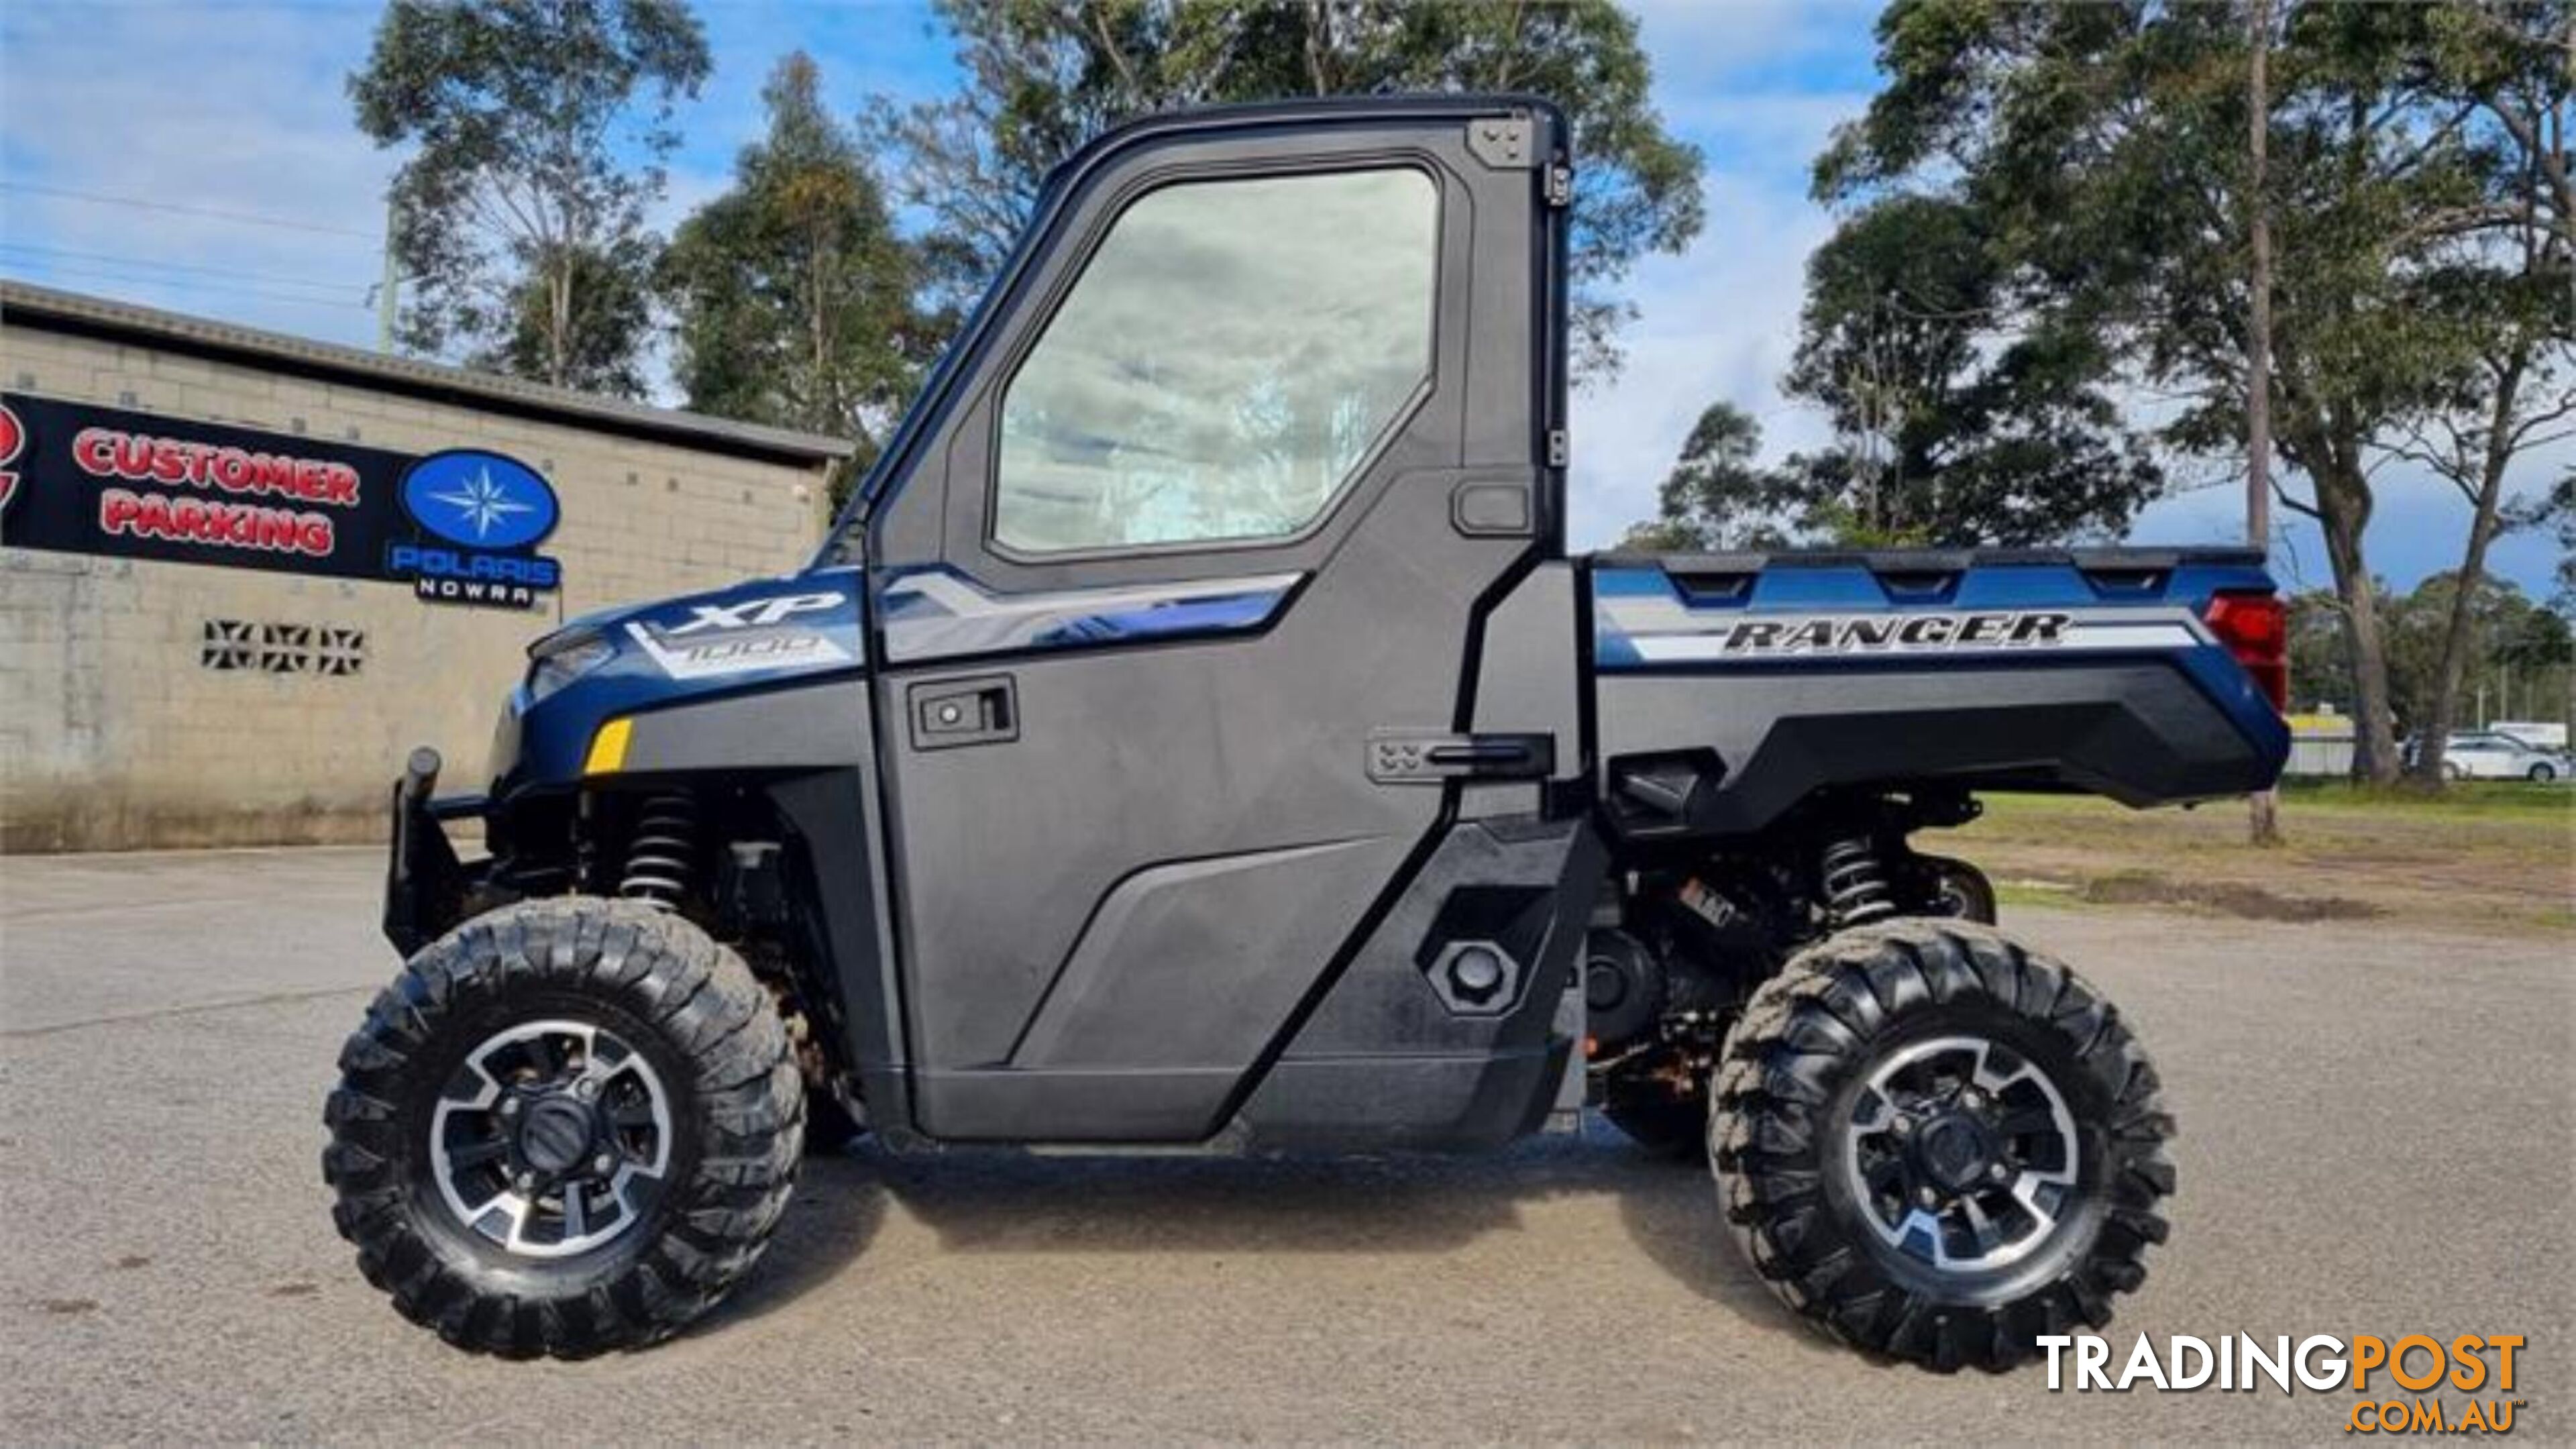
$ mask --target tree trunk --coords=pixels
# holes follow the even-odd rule
[[[571,263],[568,257],[558,261],[550,286],[549,307],[548,350],[549,383],[558,387],[568,386],[573,280]]]
[[[2420,781],[2438,787],[2442,782],[2447,735],[2452,729],[2469,650],[2476,598],[2489,546],[2499,532],[2504,481],[2513,457],[2512,432],[2527,357],[2518,353],[2506,360],[2499,370],[2485,434],[2469,535],[2454,588],[2433,696],[2418,736],[2421,741],[2413,772]]]
[[[2364,781],[2385,785],[2396,780],[2399,764],[2392,722],[2385,642],[2376,611],[2374,584],[2364,561],[2362,538],[2371,512],[2368,484],[2357,464],[2338,455],[2329,457],[2310,473],[2316,488],[2317,511],[2341,606],[2353,673],[2356,747],[2354,773]]]
[[[2476,592],[2483,579],[2485,555],[2497,530],[2493,501],[2486,500],[2473,517],[2463,561],[2457,575],[2432,697],[2417,734],[2420,746],[2411,773],[2420,782],[2437,789],[2443,782],[2447,737],[2453,728],[2460,688],[2470,650]]]
[[[2248,544],[2268,554],[2272,435],[2270,409],[2272,325],[2272,263],[2268,200],[2268,59],[2271,30],[2271,0],[2254,0],[2249,26],[2248,88],[2250,305],[2246,399],[2247,419],[2247,482],[2246,509]],[[2281,844],[2276,791],[2267,787],[2249,798],[2249,838],[2256,847]]]

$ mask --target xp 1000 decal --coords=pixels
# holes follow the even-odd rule
[[[406,583],[425,601],[529,609],[560,584],[560,567],[533,551],[560,518],[555,493],[531,468],[497,453],[451,452],[419,456],[296,435],[193,421],[11,392],[0,404],[0,539],[10,546],[62,553]]]
[[[663,674],[677,681],[725,678],[778,671],[801,671],[855,663],[860,656],[855,592],[836,588],[813,588],[759,596],[680,602],[675,608],[627,623],[627,634]]]

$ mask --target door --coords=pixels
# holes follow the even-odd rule
[[[917,1128],[949,1140],[1190,1141],[1213,1134],[1418,860],[1454,798],[1432,769],[1408,778],[1371,754],[1373,733],[1464,729],[1480,617],[1555,542],[1557,477],[1546,465],[1560,394],[1548,167],[1562,156],[1554,118],[1528,106],[1452,101],[1318,105],[1165,119],[1123,132],[1068,163],[1025,243],[877,479],[869,516],[873,636],[905,1031]]]

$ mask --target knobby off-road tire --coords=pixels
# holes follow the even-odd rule
[[[2070,970],[1985,926],[1907,919],[1847,931],[1804,952],[1759,990],[1728,1038],[1715,1084],[1710,1150],[1726,1219],[1758,1272],[1791,1307],[1846,1343],[1948,1372],[1969,1365],[2000,1371],[2029,1357],[2039,1336],[2106,1324],[2114,1296],[2141,1286],[2145,1248],[2168,1236],[2160,1205],[2175,1183],[2164,1147],[2172,1131],[2154,1070],[2105,998]],[[1963,1203],[1978,1200],[1982,1228]],[[1972,1179],[1953,1197],[1954,1176]]]
[[[772,1002],[741,960],[688,922],[632,902],[566,898],[513,906],[473,919],[417,954],[344,1045],[325,1115],[324,1177],[337,1194],[333,1218],[367,1278],[406,1316],[460,1347],[512,1357],[578,1357],[662,1340],[715,1304],[752,1268],[786,1205],[801,1154],[805,1092]],[[512,1193],[518,1172],[535,1188]]]

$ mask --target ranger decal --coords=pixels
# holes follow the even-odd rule
[[[1724,636],[1723,651],[1732,654],[1906,651],[2003,646],[2050,646],[2062,644],[2074,617],[2070,613],[2037,611],[1860,615],[1837,617],[1747,618],[1736,621]]]

